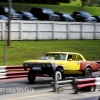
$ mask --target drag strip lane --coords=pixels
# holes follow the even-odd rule
[[[38,97],[42,97],[43,95],[43,97],[51,94],[37,94],[39,95],[35,95],[31,96],[33,95],[29,96],[26,96],[14,98],[6,99],[7,100],[20,100],[30,98]]]
[[[11,78],[9,82],[9,80],[7,80],[4,82],[0,82],[0,95],[10,94],[14,93],[27,92],[27,91],[30,92],[28,91],[32,92],[33,90],[33,92],[37,90],[42,90],[43,89],[44,90],[50,88],[52,88],[52,83],[50,83],[54,80],[51,78],[42,78],[44,77],[40,78],[36,79],[37,80],[33,83],[35,84],[30,84],[27,79],[22,80],[24,79],[22,77],[20,81],[20,79],[18,80],[13,81],[13,78],[11,81]]]
[[[0,95],[10,94],[17,93],[18,93],[18,89],[24,89],[25,90],[26,88],[31,91],[32,90],[36,90],[34,91],[40,90],[44,90],[49,88],[53,89],[52,82],[53,82],[53,78],[49,77],[37,77],[35,82],[33,83],[35,84],[30,84],[27,79],[28,78],[24,78],[12,79],[0,80]],[[96,72],[92,74],[95,76],[99,76],[100,74],[100,72]],[[9,92],[9,89],[15,89],[15,92]],[[27,92],[28,91],[23,91],[23,92]],[[2,90],[3,88],[3,92]]]

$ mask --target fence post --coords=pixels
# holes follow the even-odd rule
[[[39,32],[39,22],[37,22],[36,25],[36,40],[38,40]]]
[[[54,40],[55,28],[55,22],[52,22],[52,40]]]
[[[78,92],[77,83],[78,85],[77,78],[75,76],[73,79],[73,85],[74,93],[77,94]]]
[[[58,80],[54,79],[54,91],[55,93],[58,87],[57,81]]]
[[[80,39],[83,39],[82,32],[83,34],[83,24],[81,22],[80,27]]]
[[[23,24],[21,20],[19,23],[19,40],[22,40],[22,34],[23,34],[22,30],[22,26]]]
[[[70,39],[69,38],[69,23],[67,23],[66,26],[66,40]]]
[[[96,30],[97,32],[96,27],[96,23],[94,23],[94,32],[93,39],[96,39],[96,32],[97,34]]]

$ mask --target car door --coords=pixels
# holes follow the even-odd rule
[[[80,64],[77,58],[77,54],[68,54],[67,61],[66,70],[66,74],[81,74],[80,70],[79,72],[80,68]]]
[[[83,19],[81,15],[81,13],[77,12],[75,14],[75,19],[78,21],[82,21]]]

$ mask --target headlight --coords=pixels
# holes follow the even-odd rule
[[[46,67],[52,67],[52,64],[50,63],[45,64],[48,66]]]

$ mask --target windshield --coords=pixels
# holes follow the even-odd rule
[[[63,16],[68,18],[72,18],[73,17],[69,14],[63,14]]]
[[[49,9],[43,9],[43,13],[53,13],[53,11]]]
[[[15,10],[11,8],[11,13],[15,13]],[[8,12],[9,9],[6,7],[5,8],[5,12]]]
[[[51,54],[47,54],[41,58],[42,60],[45,59],[45,60],[49,59],[50,61],[50,59],[55,60],[65,60],[66,58],[66,54],[57,54],[49,53]]]
[[[89,13],[85,12],[81,12],[81,15],[84,16],[91,16]]]

